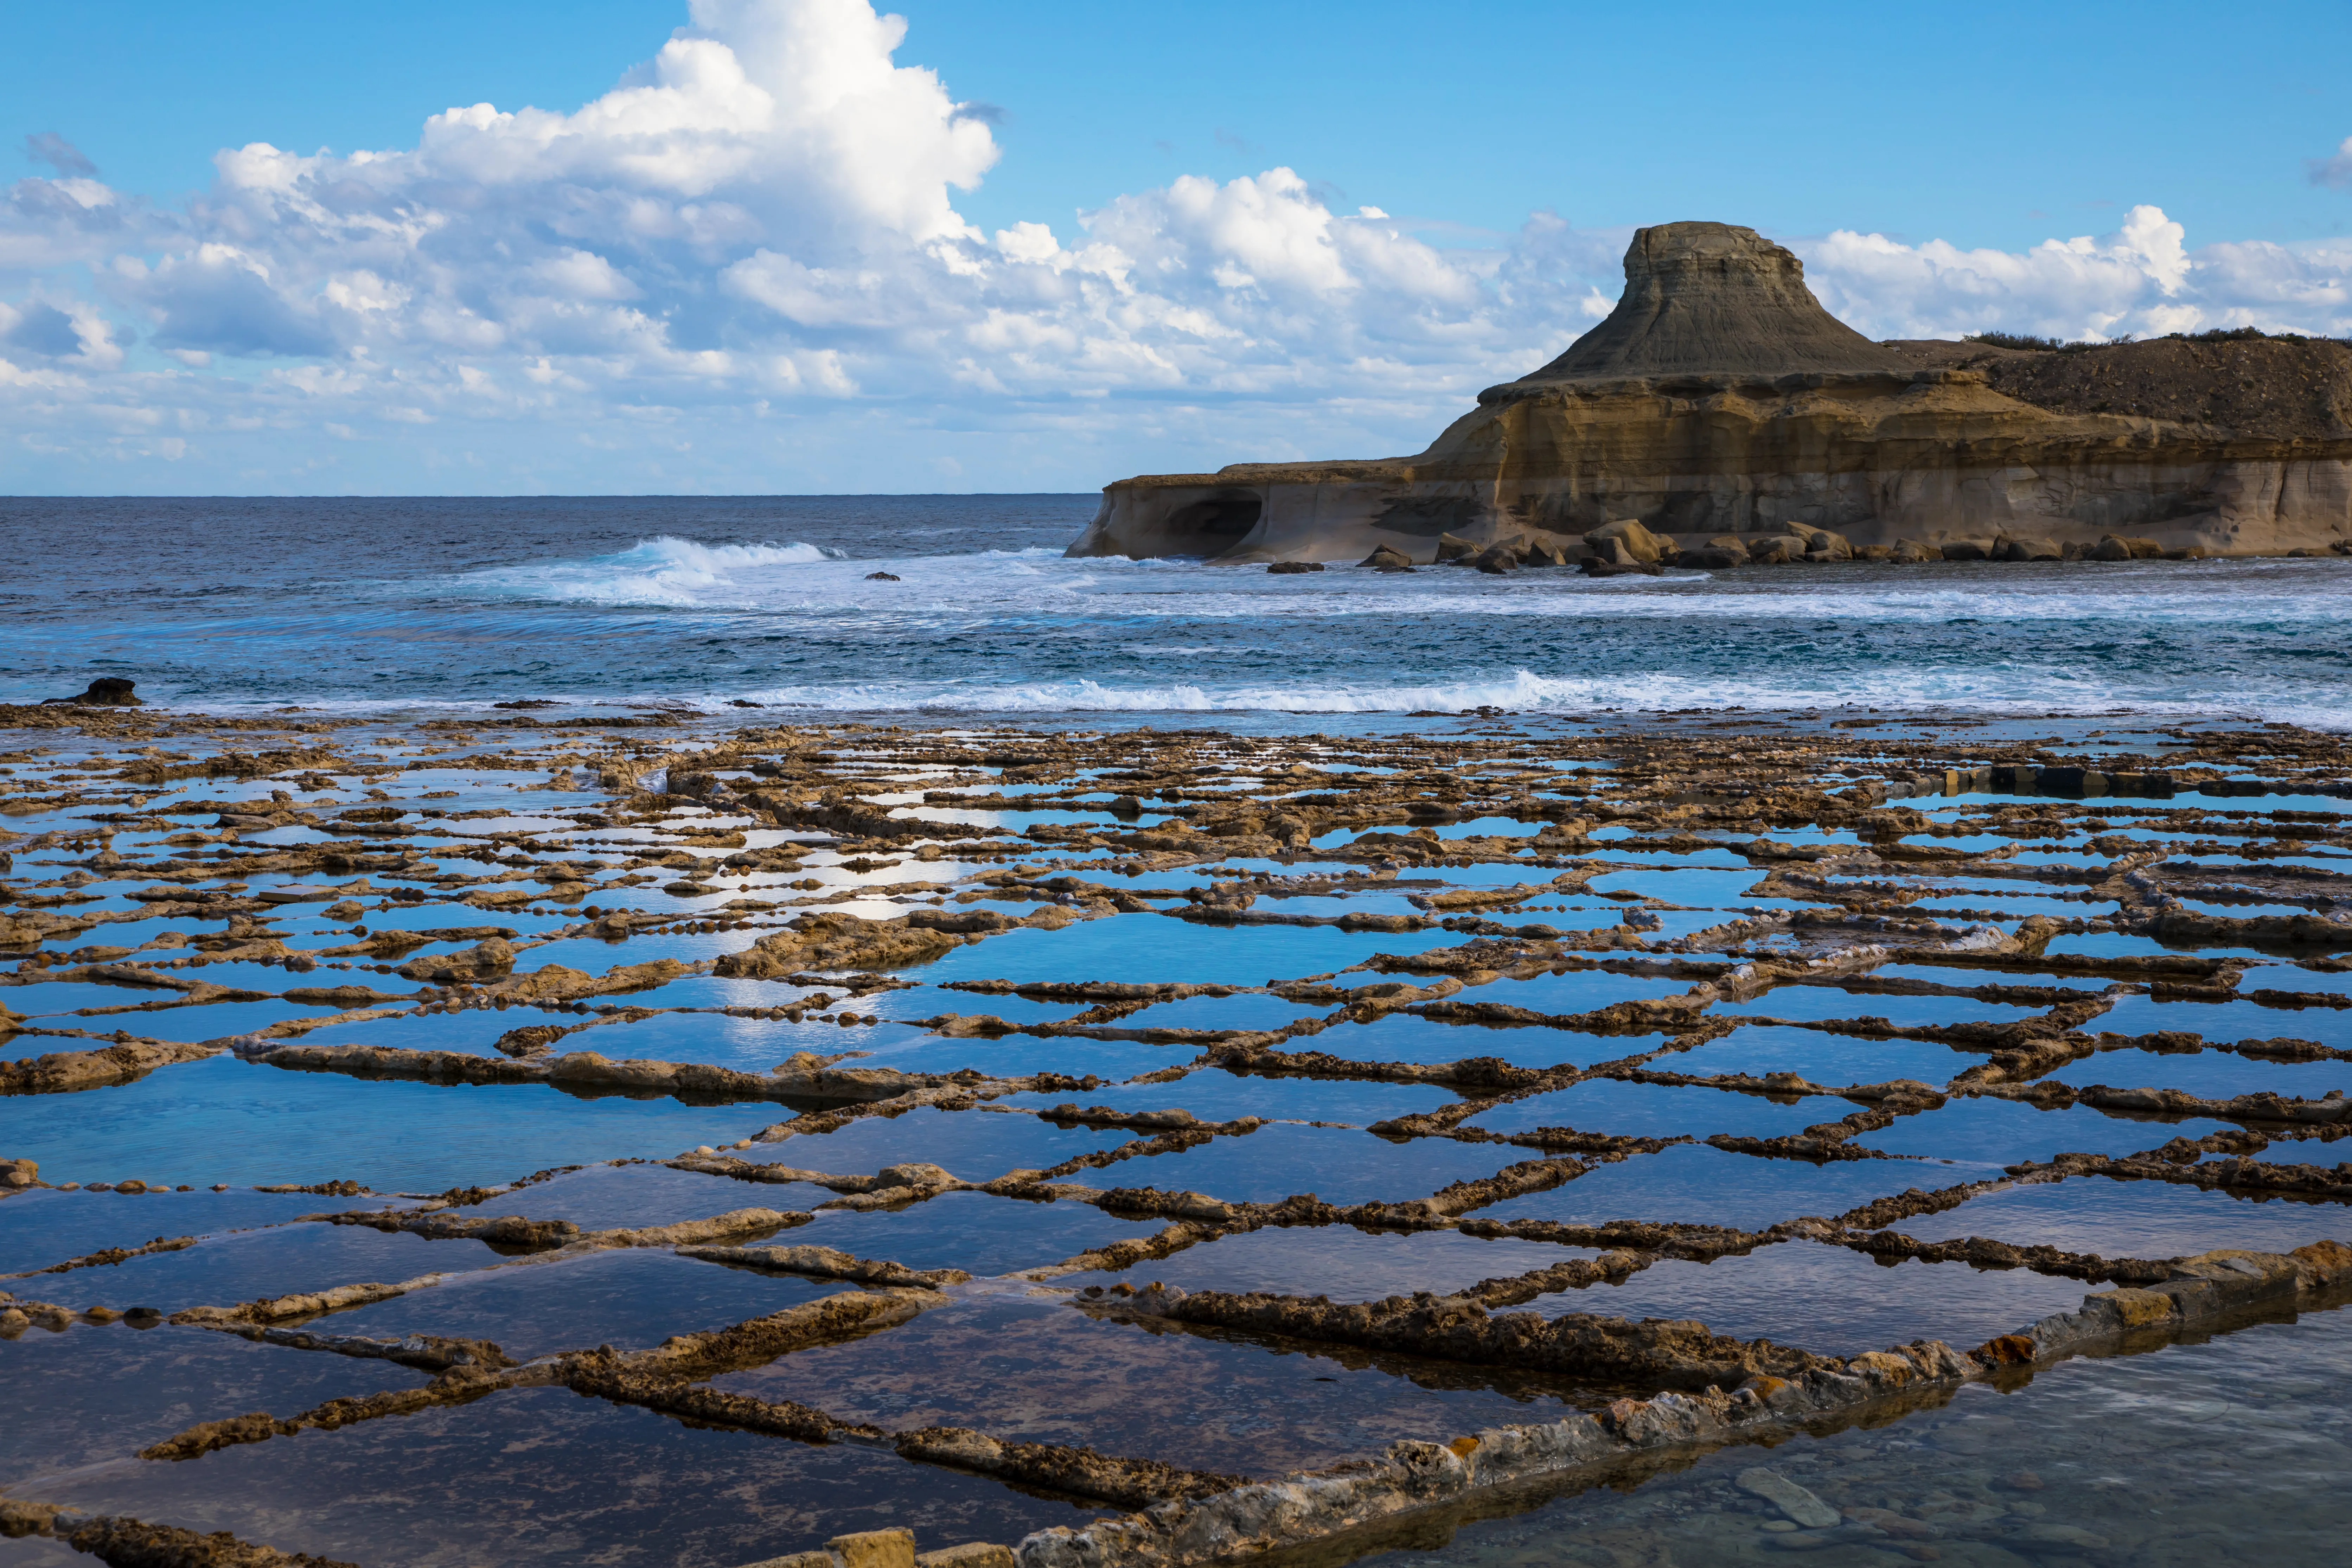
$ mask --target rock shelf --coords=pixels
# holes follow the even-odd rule
[[[1405,1521],[1644,1474],[1667,1457],[1889,1419],[2078,1355],[2112,1355],[2335,1307],[2352,1292],[2352,1168],[2326,1147],[2352,1131],[2352,761],[2340,739],[2279,725],[1680,715],[1633,726],[1469,715],[1404,736],[599,722],[488,713],[405,727],[64,706],[0,712],[0,1367],[33,1406],[73,1416],[79,1365],[131,1379],[202,1342],[247,1369],[205,1397],[102,1413],[115,1461],[65,1465],[31,1436],[0,1452],[0,1528],[116,1563],[396,1563],[404,1542],[285,1489],[313,1462],[385,1465],[444,1499],[448,1549],[497,1529],[495,1505],[420,1435],[560,1395],[695,1443],[742,1439],[885,1469],[730,1521],[696,1549],[709,1562],[1180,1565],[1308,1547],[1336,1562],[1393,1541]],[[2095,1211],[2089,1194],[2129,1196],[2133,1241],[1969,1226],[2020,1195]],[[1610,1306],[1769,1271],[1738,1326]],[[1284,1387],[1238,1412],[1176,1366],[1207,1355],[1237,1387]],[[1754,1474],[1799,1545],[1845,1539]],[[953,1494],[909,1531],[866,1531],[877,1509]],[[192,1494],[164,1479],[193,1464],[243,1478]],[[356,1369],[358,1393],[289,1376],[319,1363]]]

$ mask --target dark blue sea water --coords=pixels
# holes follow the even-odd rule
[[[190,707],[402,710],[514,699],[859,712],[1404,711],[1486,705],[1548,710],[1928,706],[1990,711],[2235,713],[2340,728],[2352,724],[2352,560],[1799,567],[1593,580],[1554,569],[1496,578],[1453,568],[1388,576],[1349,568],[1291,576],[1192,563],[1062,559],[1097,503],[1093,495],[687,499],[0,500],[0,699],[21,700],[78,691],[96,674],[130,675],[143,695]]]

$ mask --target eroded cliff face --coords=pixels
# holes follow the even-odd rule
[[[1627,290],[1612,315],[1558,359],[1526,378],[1491,389],[1420,456],[1361,462],[1232,466],[1213,475],[1149,476],[1115,483],[1073,554],[1191,555],[1232,562],[1356,560],[1384,545],[1421,563],[1434,559],[1442,533],[1481,543],[1524,534],[1566,541],[1620,518],[1689,541],[1800,524],[1839,531],[1860,547],[1912,538],[1929,547],[2021,536],[2084,545],[2117,531],[2214,554],[2266,554],[2352,544],[2352,351],[2330,342],[2214,346],[2200,374],[2181,344],[2140,344],[2068,354],[2034,354],[1950,343],[1874,343],[1832,318],[1804,288],[1798,258],[1745,228],[1680,223],[1638,232],[1626,258]]]

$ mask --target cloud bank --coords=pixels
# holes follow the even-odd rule
[[[1580,230],[1548,211],[1478,243],[1435,246],[1374,206],[1341,214],[1286,166],[1223,183],[1191,175],[1076,216],[981,233],[955,207],[998,159],[992,105],[960,102],[931,70],[897,62],[906,24],[858,0],[692,0],[689,22],[606,95],[570,113],[478,104],[432,116],[411,149],[302,154],[259,143],[218,153],[212,189],[177,210],[113,189],[62,134],[28,134],[24,151],[52,173],[18,181],[0,200],[0,488],[22,490],[713,490],[1084,489],[1136,469],[1415,449],[1477,391],[1556,355],[1614,301],[1626,230]],[[1872,336],[1948,336],[1991,327],[2076,338],[2250,324],[2336,335],[2352,332],[2352,243],[2189,245],[2179,225],[2143,205],[2116,232],[2008,253],[1846,232],[1790,237],[1824,303]]]

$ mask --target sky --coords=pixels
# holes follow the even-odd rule
[[[1088,489],[1129,473],[1416,451],[1487,386],[1549,360],[1610,309],[1633,227],[1689,217],[1748,224],[1796,251],[1823,303],[1872,336],[1953,336],[1986,329],[2095,338],[2239,325],[2352,336],[2352,7],[2336,5],[1331,5],[913,3],[879,14],[864,0],[342,1],[84,0],[9,9],[0,58],[0,493],[785,493]]]

